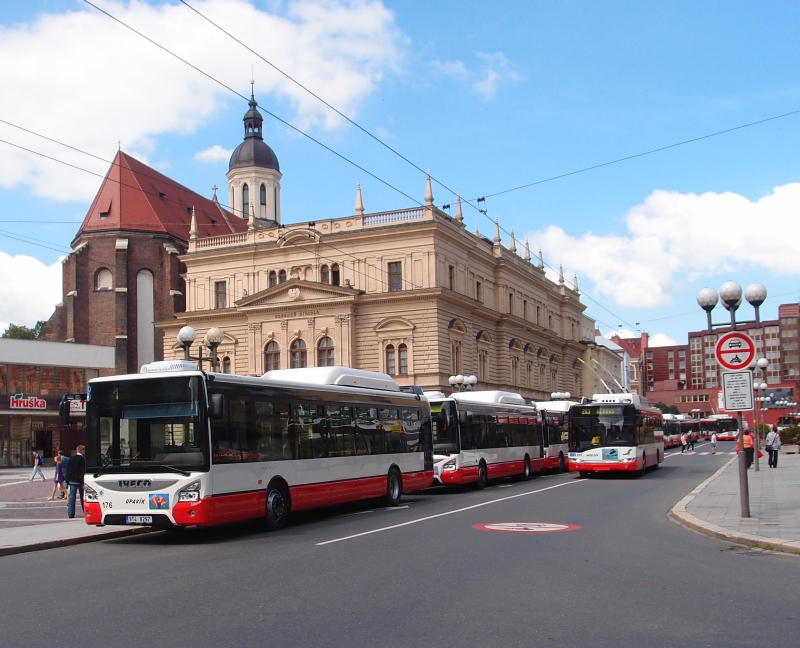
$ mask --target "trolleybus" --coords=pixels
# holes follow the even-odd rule
[[[402,493],[423,489],[434,481],[429,405],[421,395],[404,393],[388,375],[338,367],[279,370],[257,377],[201,372],[188,361],[165,361],[143,366],[141,374],[96,378],[89,382],[86,400],[86,523],[94,525],[147,525],[170,528],[194,525],[206,526],[258,518],[271,530],[282,528],[290,512],[380,496],[391,506],[399,503]]]
[[[572,401],[562,400],[560,401],[550,401],[536,402],[535,405],[540,414],[543,428],[544,458],[545,469],[558,469],[562,472],[568,470],[568,429],[568,413],[571,407],[579,403]]]
[[[475,483],[478,489],[484,488],[489,479],[517,475],[527,479],[533,472],[540,472],[544,466],[542,430],[541,420],[535,407],[530,405],[520,394],[501,391],[476,391],[472,392],[455,392],[449,398],[440,392],[427,393],[431,408],[435,479],[441,484]]]
[[[712,433],[716,433],[718,441],[730,441],[738,439],[738,420],[727,414],[712,414],[712,415],[699,421],[702,436],[710,437]]]
[[[569,470],[576,470],[584,477],[597,472],[616,471],[634,472],[643,475],[648,468],[657,468],[664,458],[663,420],[661,411],[647,405],[645,400],[634,394],[599,394],[594,396],[591,403],[573,406],[569,413]]]

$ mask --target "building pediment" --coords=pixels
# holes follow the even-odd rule
[[[259,308],[277,306],[287,306],[295,304],[304,304],[327,301],[351,301],[359,294],[358,290],[347,287],[335,286],[296,279],[292,279],[244,298],[235,303],[236,308]]]

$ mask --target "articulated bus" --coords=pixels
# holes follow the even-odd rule
[[[569,413],[569,470],[577,470],[583,478],[597,472],[616,471],[635,472],[642,476],[649,467],[656,469],[664,459],[663,416],[660,410],[648,406],[645,400],[634,394],[599,394],[594,396],[591,403],[573,406]]]
[[[418,394],[403,393],[390,376],[341,367],[278,370],[256,377],[201,372],[189,361],[165,361],[143,366],[141,374],[96,378],[89,383],[86,401],[86,523],[94,525],[146,525],[171,529],[192,525],[207,526],[249,519],[261,519],[270,531],[283,527],[290,512],[380,496],[389,505],[398,505],[402,493],[421,490],[434,482],[429,403]]]
[[[738,420],[727,414],[714,414],[706,418],[699,420],[700,432],[704,437],[710,438],[711,434],[716,433],[718,441],[728,441],[735,440],[738,436]]]
[[[568,413],[571,407],[578,404],[576,401],[550,401],[536,402],[535,405],[541,416],[543,427],[545,469],[557,469],[562,472],[568,470],[568,438],[569,434]]]
[[[441,484],[458,484],[474,482],[479,490],[484,488],[489,479],[517,475],[527,479],[534,472],[540,472],[544,466],[542,430],[541,421],[536,408],[532,406],[519,394],[500,391],[479,391],[475,392],[455,392],[449,398],[440,392],[426,393],[431,408],[435,479]]]

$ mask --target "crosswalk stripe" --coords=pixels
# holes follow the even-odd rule
[[[699,454],[703,455],[707,455],[711,453],[707,452],[702,452]]]

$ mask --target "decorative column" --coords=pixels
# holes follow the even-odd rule
[[[290,368],[290,362],[289,339],[288,321],[285,319],[280,321],[281,335],[281,368]]]
[[[263,374],[263,361],[261,352],[262,322],[250,322],[248,325],[248,355],[249,373],[255,375],[259,375]]]
[[[307,321],[307,342],[308,364],[309,367],[317,367],[317,359],[315,343],[315,318],[309,318]]]

